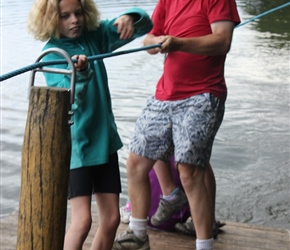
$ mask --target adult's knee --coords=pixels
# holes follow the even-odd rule
[[[177,168],[179,169],[180,177],[181,182],[184,188],[184,189],[191,188],[196,185],[202,185],[200,184],[204,183],[204,179],[205,169],[199,166],[195,166],[186,164],[182,164]]]
[[[152,168],[154,163],[154,161],[140,156],[133,153],[130,153],[128,158],[127,161],[127,172],[128,178],[133,178],[136,180],[141,180],[147,176]]]

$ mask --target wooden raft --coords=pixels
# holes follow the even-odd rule
[[[226,221],[226,225],[222,228],[222,232],[218,235],[218,239],[214,240],[214,250],[290,250],[290,230],[267,227]],[[177,233],[173,233],[156,231],[149,230],[151,250],[191,250],[195,249],[195,238]],[[0,220],[0,250],[15,250],[16,246],[17,230],[17,212]],[[85,243],[83,250],[89,250],[93,239],[94,233],[98,225],[96,207],[93,203],[93,216],[94,220],[91,231]],[[121,223],[118,230],[118,233],[127,229],[127,225]],[[67,227],[70,222],[70,209],[68,205],[67,218]]]

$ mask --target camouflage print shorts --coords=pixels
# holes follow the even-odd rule
[[[155,160],[168,160],[174,151],[175,162],[180,163],[184,163],[203,166],[209,162],[212,150],[213,141],[223,119],[224,111],[224,103],[209,93],[205,93],[185,99],[174,101],[161,101],[157,100],[153,97],[149,97],[147,101],[147,105],[143,110],[135,125],[135,132],[130,144],[130,151],[144,157]]]

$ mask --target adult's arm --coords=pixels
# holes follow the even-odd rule
[[[151,34],[147,35],[144,40],[144,45],[150,45],[156,43],[160,43],[162,48],[156,48],[147,51],[151,54],[162,53],[167,53],[177,51],[194,54],[197,54],[209,56],[221,55],[225,54],[230,50],[233,32],[234,27],[235,23],[231,21],[219,21],[211,24],[212,34],[207,35],[198,37],[182,38],[171,36],[155,36]]]

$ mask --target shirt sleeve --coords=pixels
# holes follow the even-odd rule
[[[159,0],[154,10],[152,15],[153,27],[151,31],[148,33],[157,36],[164,35],[164,30],[165,18],[166,12],[164,6],[164,2],[163,0]]]
[[[208,0],[208,18],[210,23],[211,23],[219,21],[233,21],[236,25],[240,23],[240,20],[235,0]]]

